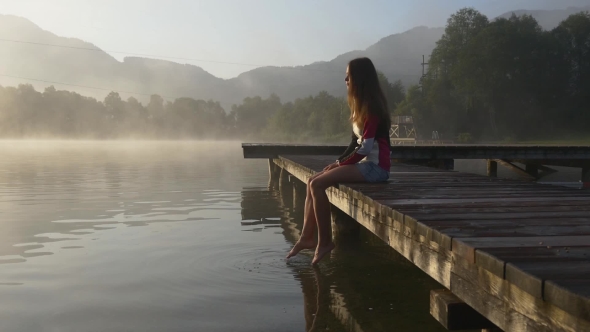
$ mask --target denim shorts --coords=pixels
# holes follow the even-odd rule
[[[360,162],[356,164],[357,167],[368,182],[383,182],[389,180],[389,173],[375,163],[368,161],[363,161],[365,162]]]

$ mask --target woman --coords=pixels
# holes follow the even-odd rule
[[[390,164],[390,148],[389,131],[391,123],[386,100],[380,86],[376,70],[371,60],[367,58],[358,58],[349,62],[346,72],[346,82],[348,93],[348,102],[351,112],[350,120],[353,128],[352,141],[342,156],[335,162],[325,167],[323,171],[318,173],[308,180],[303,230],[299,240],[288,254],[287,258],[294,256],[303,249],[316,249],[312,264],[316,264],[336,246],[332,241],[330,206],[326,191],[328,187],[343,182],[378,182],[385,181],[389,178]],[[314,231],[317,226],[318,232],[318,240],[317,245],[314,239]]]

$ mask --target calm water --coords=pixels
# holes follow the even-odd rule
[[[429,314],[429,291],[441,286],[365,231],[359,239],[344,242],[316,269],[310,267],[311,254],[302,254],[288,262],[283,259],[301,229],[302,211],[292,208],[291,200],[268,188],[267,163],[261,160],[243,160],[239,143],[151,142],[23,142],[0,141],[0,331],[360,331],[445,331]]]

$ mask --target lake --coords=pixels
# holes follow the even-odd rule
[[[284,258],[296,239],[302,224],[302,212],[268,185],[267,160],[244,160],[239,142],[25,141],[0,141],[0,331],[367,331],[446,331],[429,314],[429,290],[443,287],[365,230],[356,238],[339,241],[339,247],[316,268],[310,266],[313,253],[303,253],[287,262]]]

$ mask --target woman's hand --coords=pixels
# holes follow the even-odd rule
[[[331,164],[330,164],[323,169],[323,171],[328,171],[335,168],[339,166],[340,165],[336,162],[335,162]]]

